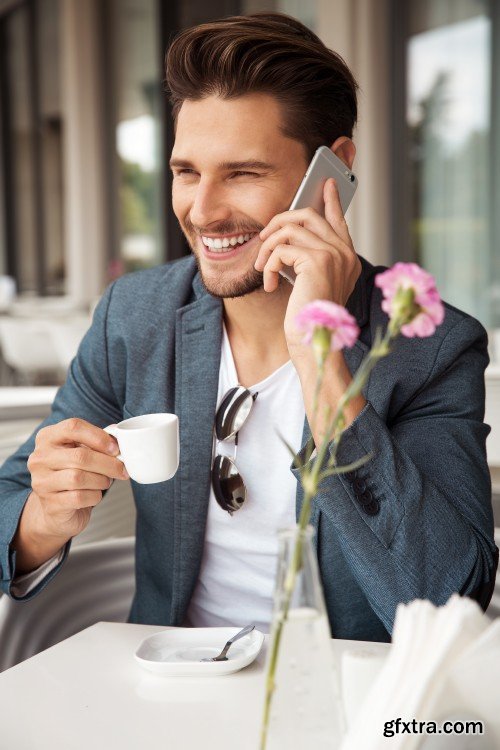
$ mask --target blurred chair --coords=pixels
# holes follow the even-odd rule
[[[11,304],[9,308],[9,315],[21,318],[25,317],[38,319],[47,318],[65,318],[70,315],[81,314],[87,310],[88,306],[81,303],[69,296],[48,296],[44,297],[32,296],[22,296],[16,298]]]
[[[129,537],[135,535],[135,527],[136,511],[130,481],[121,481],[114,481],[112,486],[107,492],[101,503],[94,507],[89,524],[85,530],[73,539],[72,547],[117,538]]]
[[[16,282],[14,278],[6,275],[0,275],[0,313],[4,313],[10,309],[16,297]]]
[[[5,318],[0,321],[0,345],[4,362],[16,376],[18,380],[33,382],[43,375],[53,375],[57,382],[62,381],[68,368],[78,349],[80,343],[90,325],[91,321],[88,315],[68,315],[65,320],[48,316],[40,319],[31,317],[19,318]]]
[[[59,357],[53,342],[53,338],[43,321],[3,318],[0,322],[0,344],[3,360],[14,374],[15,378],[20,383],[30,384],[41,375],[49,375],[58,373],[61,369]]]
[[[135,588],[134,565],[135,538],[128,538],[94,543],[72,548],[66,563],[53,581],[33,599],[27,602],[17,602],[5,596],[0,598],[0,672],[13,666],[100,621],[126,622]]]
[[[77,352],[80,342],[90,326],[92,320],[87,316],[71,316],[66,320],[44,320],[43,323],[52,340],[52,344],[57,354],[59,366],[62,370],[66,371]]]

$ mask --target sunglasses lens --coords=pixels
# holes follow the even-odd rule
[[[246,388],[239,386],[228,391],[217,410],[215,425],[215,431],[218,440],[225,440],[234,436],[241,428],[249,414],[254,400],[252,394]]]
[[[215,459],[212,470],[212,484],[215,497],[218,503],[223,509],[231,514],[240,508],[246,498],[246,489],[242,478],[233,461],[226,456],[217,455]]]

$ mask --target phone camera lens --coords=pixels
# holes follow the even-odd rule
[[[353,174],[351,174],[350,177],[350,181],[353,182],[354,182],[355,178]]]

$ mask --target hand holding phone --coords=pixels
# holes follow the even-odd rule
[[[335,178],[343,213],[345,214],[355,192],[358,184],[357,178],[349,168],[326,146],[322,146],[317,149],[291,204],[289,210],[312,207],[324,218],[325,210],[323,195],[324,184],[328,178]],[[288,267],[278,272],[293,285],[296,277],[292,267]]]

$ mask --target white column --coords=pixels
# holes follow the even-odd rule
[[[359,180],[358,190],[346,215],[356,251],[373,263],[389,264],[391,259],[389,243],[390,233],[390,153],[389,135],[390,129],[390,103],[388,93],[390,84],[389,53],[389,4],[387,0],[334,0],[318,0],[318,28],[320,37],[325,44],[343,57],[353,73],[360,87],[358,98],[358,124],[353,137],[357,150],[353,169]]]
[[[106,249],[105,178],[104,140],[102,103],[102,80],[98,7],[98,0],[61,0],[61,28],[62,48],[61,81],[64,118],[64,192],[65,207],[64,212],[65,248],[67,294],[84,303],[89,303],[103,291],[105,280]]]

